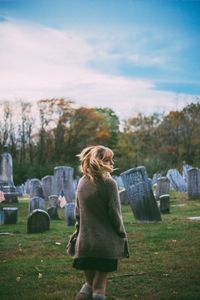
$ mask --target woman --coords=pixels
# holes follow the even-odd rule
[[[79,270],[83,270],[85,277],[85,283],[82,287],[76,298],[77,300],[90,299],[102,300],[106,299],[105,293],[106,291],[107,277],[108,273],[117,270],[118,257],[128,257],[127,241],[127,237],[123,223],[117,186],[110,174],[113,170],[113,153],[111,149],[103,146],[92,146],[84,149],[79,156],[81,163],[81,169],[84,175],[80,180],[77,188],[76,209],[77,232],[74,234],[77,238],[75,248],[73,267]]]

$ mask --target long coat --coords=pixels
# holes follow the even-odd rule
[[[127,245],[127,237],[122,218],[121,209],[118,191],[116,183],[112,178],[108,178],[105,182],[100,180],[96,183],[93,183],[87,176],[83,176],[80,180],[77,188],[76,207],[76,219],[79,224],[79,231],[76,243],[74,258],[90,257],[103,258],[109,258],[114,259],[126,256],[125,252],[125,245]]]

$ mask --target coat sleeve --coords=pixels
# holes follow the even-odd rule
[[[108,185],[109,196],[108,207],[108,211],[110,219],[114,227],[114,228],[118,235],[124,238],[127,238],[127,235],[124,227],[121,210],[121,205],[120,203],[118,190],[117,185],[115,181],[110,179]]]
[[[80,212],[79,205],[78,196],[76,197],[75,208],[75,218],[76,222],[75,225],[77,232],[79,231],[80,221]]]

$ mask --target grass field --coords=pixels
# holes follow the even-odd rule
[[[179,193],[171,193],[171,212],[167,215],[162,215],[162,223],[136,224],[132,212],[129,206],[122,207],[125,226],[128,234],[131,258],[120,260],[118,272],[111,273],[108,280],[107,300],[131,300],[136,299],[149,300],[168,299],[195,300],[200,299],[200,222],[187,220],[189,216],[200,216],[200,200],[192,201],[187,200],[187,195]],[[64,210],[59,209],[60,220],[50,222],[50,231],[39,234],[26,234],[28,206],[27,199],[21,199],[17,205],[4,205],[4,207],[14,206],[19,208],[18,215],[18,221],[16,225],[0,225],[0,233],[11,233],[7,235],[0,235],[0,256],[1,260],[0,279],[0,300],[23,300],[44,299],[57,300],[73,300],[83,281],[82,273],[71,268],[72,259],[66,256],[65,251],[66,241],[74,229],[65,225]]]

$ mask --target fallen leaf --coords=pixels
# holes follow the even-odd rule
[[[38,275],[38,279],[41,279],[43,277],[42,273],[39,273]]]

